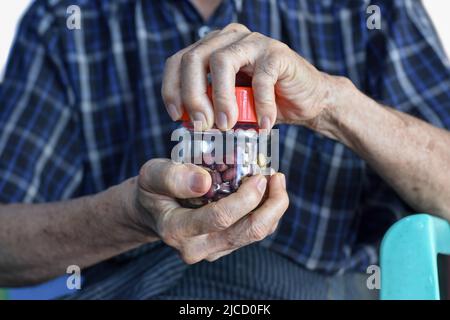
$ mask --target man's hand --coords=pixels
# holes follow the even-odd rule
[[[328,75],[320,72],[284,44],[257,33],[252,33],[243,25],[231,24],[222,30],[213,32],[203,39],[169,58],[166,64],[162,92],[166,107],[172,118],[180,118],[182,106],[188,111],[192,120],[205,122],[204,127],[209,128],[215,123],[221,129],[232,128],[238,115],[234,95],[235,82],[242,73],[251,77],[259,123],[262,128],[269,128],[276,122],[304,125],[330,138],[337,140],[353,150],[383,177],[406,202],[417,211],[433,213],[450,220],[450,180],[446,170],[450,161],[448,146],[450,142],[450,134],[407,114],[382,106],[359,91],[348,78]],[[214,110],[206,94],[207,72],[211,74]]]
[[[337,78],[322,73],[283,43],[255,32],[250,32],[245,26],[238,24],[230,24],[222,30],[213,32],[201,40],[175,54],[167,60],[163,78],[162,95],[168,112],[175,121],[181,117],[182,109],[185,107],[193,121],[202,121],[204,129],[213,127],[214,122],[221,131],[233,128],[238,116],[234,91],[237,74],[245,74],[251,80],[260,128],[269,129],[278,121],[282,123],[313,124],[324,109],[331,101],[330,91],[336,86]],[[214,109],[207,95],[207,72],[210,72],[213,91],[212,97]]]
[[[287,208],[289,202],[286,190],[284,175],[278,173],[272,176],[268,183],[266,178],[260,175],[251,177],[245,180],[236,193],[198,209],[189,209],[181,207],[175,199],[198,197],[207,192],[211,184],[210,175],[204,170],[197,166],[190,164],[176,164],[169,160],[163,159],[153,159],[144,165],[134,185],[136,189],[131,194],[128,210],[132,213],[132,218],[135,224],[145,233],[154,235],[179,251],[185,263],[195,263],[204,259],[211,261],[229,253],[238,248],[263,239],[275,230],[279,220]],[[260,206],[267,184],[269,189],[268,197]]]

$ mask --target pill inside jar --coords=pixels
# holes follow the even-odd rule
[[[221,199],[237,191],[239,187],[246,177],[258,174],[265,174],[269,161],[267,155],[260,150],[260,131],[257,124],[257,119],[253,100],[252,89],[247,87],[236,87],[236,99],[238,107],[238,121],[232,129],[224,132],[215,128],[204,131],[198,131],[190,120],[187,114],[183,114],[182,123],[184,142],[181,157],[183,163],[193,163],[200,166],[210,174],[212,182],[210,188],[202,197],[178,200],[182,206],[190,208],[197,208]],[[270,145],[270,136],[266,136],[264,143]],[[267,145],[262,149],[267,150]],[[210,87],[207,93],[211,93]]]

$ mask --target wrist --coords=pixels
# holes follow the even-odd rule
[[[142,219],[143,212],[137,208],[136,201],[136,193],[137,187],[135,178],[131,178],[118,185],[112,187],[97,195],[95,200],[97,208],[97,210],[101,210],[109,215],[110,222],[115,233],[121,237],[121,241],[143,244],[159,240],[151,230],[143,226]]]
[[[312,129],[332,139],[337,140],[349,146],[352,142],[347,139],[347,129],[352,120],[353,113],[353,108],[358,105],[363,106],[361,99],[363,95],[361,93],[348,78],[337,76],[325,75],[325,80],[327,93],[323,103],[324,107],[321,112],[313,122],[311,128]]]

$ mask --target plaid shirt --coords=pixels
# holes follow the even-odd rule
[[[253,30],[284,42],[323,72],[349,77],[359,89],[380,102],[423,119],[439,127],[450,128],[450,68],[429,18],[419,0],[378,1],[346,0],[326,1],[290,0],[224,1],[211,19],[205,23],[188,0],[146,1],[123,1],[50,0],[35,1],[22,20],[9,60],[0,94],[0,203],[36,203],[63,200],[98,192],[138,174],[139,167],[151,158],[170,157],[170,133],[179,125],[172,122],[164,109],[160,93],[162,76],[166,58],[199,39],[205,30],[221,28],[232,22],[240,22]],[[281,171],[287,175],[290,205],[275,234],[261,243],[265,246],[282,254],[308,269],[331,273],[365,269],[367,265],[377,263],[377,249],[384,232],[398,217],[413,211],[357,155],[343,145],[300,126],[280,125]],[[381,7],[381,30],[370,30],[366,24],[366,7],[375,3]],[[67,7],[73,4],[81,6],[81,30],[71,30],[66,27]],[[143,250],[154,250],[155,244],[124,255],[139,261]],[[145,259],[143,267],[148,268],[149,261]]]

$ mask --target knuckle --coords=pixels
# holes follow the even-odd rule
[[[338,76],[335,78],[337,82],[340,86],[341,87],[347,87],[353,85],[352,81],[347,77],[342,76]]]
[[[227,25],[223,30],[234,32],[250,32],[250,31],[245,25],[237,23],[231,23]]]
[[[272,47],[274,51],[278,53],[283,51],[290,50],[290,47],[285,43],[280,41],[274,40],[272,39],[270,42],[270,46]]]
[[[263,105],[269,104],[273,106],[275,102],[274,100],[275,98],[274,92],[275,88],[275,82],[272,78],[268,78],[265,73],[260,73],[254,76],[252,80],[252,86],[255,91],[260,91],[253,95],[258,104],[265,104]]]
[[[251,38],[255,40],[258,40],[265,37],[264,35],[260,33],[255,31],[256,32],[252,32],[249,36],[249,38]]]
[[[249,235],[249,238],[254,241],[260,241],[264,239],[268,234],[268,229],[264,224],[260,223],[253,223],[249,229],[248,231]]]
[[[195,63],[201,59],[200,55],[198,51],[199,50],[192,49],[183,55],[181,59],[181,64],[182,66],[191,65],[189,64]]]
[[[186,264],[191,265],[196,263],[202,260],[202,259],[194,255],[183,253],[181,253],[181,258]]]
[[[216,256],[210,256],[212,257],[208,257],[205,259],[209,262],[213,262],[217,260],[218,259],[220,258]]]
[[[228,252],[220,252],[222,253],[217,253],[210,255],[204,259],[207,260],[208,262],[212,262],[216,261],[221,258],[230,253]]]
[[[244,49],[241,45],[237,43],[233,43],[228,46],[226,50],[230,53],[235,55],[237,56],[241,56],[245,54]]]
[[[157,228],[157,232],[162,241],[169,245],[176,248],[181,241],[181,239],[178,235],[178,232],[173,228],[173,224],[171,224],[169,216],[164,216],[159,219],[158,220],[156,224]]]
[[[179,53],[175,53],[175,54],[167,58],[165,62],[165,68],[169,68],[174,66],[180,62],[181,54]]]
[[[272,70],[276,70],[279,66],[280,56],[272,53],[273,54],[269,54],[265,62],[265,66],[266,65],[268,69]]]
[[[229,105],[229,100],[230,102],[229,96],[226,95],[223,90],[221,90],[214,88],[213,91],[213,96],[215,104],[222,105]]]
[[[260,73],[260,75],[263,75],[268,77],[271,79],[276,79],[277,77],[277,72],[276,72],[278,64],[276,59],[270,57],[265,61],[257,66],[257,72],[255,73]],[[259,80],[254,80],[257,81]]]
[[[253,206],[255,206],[259,204],[264,193],[257,188],[254,188],[244,194],[242,194],[242,200],[248,203]]]
[[[215,230],[224,230],[231,226],[233,222],[232,216],[228,208],[225,206],[219,201],[220,202],[214,202],[211,209],[211,215],[212,225]]]
[[[197,263],[201,261],[205,258],[202,254],[198,252],[194,252],[194,250],[187,245],[179,250],[180,255],[182,260],[187,264],[191,265]]]
[[[257,97],[259,98],[254,100],[258,102],[257,103],[260,109],[267,113],[269,113],[270,112],[273,118],[272,113],[273,115],[276,111],[277,110],[273,110],[273,112],[271,112],[274,107],[275,106],[275,102],[269,97],[264,96],[262,97]],[[259,86],[254,86],[257,87]]]
[[[178,243],[179,245],[179,240],[177,236],[175,234],[167,232],[166,230],[160,230],[159,233],[161,240],[168,245],[172,247],[177,247]]]
[[[261,41],[261,40],[266,38],[267,37],[262,34],[258,32],[251,32],[248,36],[249,39],[253,41]]]
[[[222,49],[217,51],[216,51],[211,54],[210,57],[209,61],[211,65],[218,66],[223,66],[226,64],[227,58],[227,53]]]
[[[149,177],[152,171],[153,166],[157,163],[160,162],[156,159],[152,159],[143,164],[139,172],[139,180],[146,179]]]
[[[203,104],[201,98],[193,93],[189,92],[185,92],[182,98],[182,100],[185,106],[192,109],[201,109]]]
[[[262,73],[260,71],[258,74],[258,68],[259,68],[258,66],[254,76],[252,80],[252,86],[255,88],[263,88],[267,87],[268,83],[269,83],[265,77],[261,77]],[[256,95],[257,100],[258,99],[260,95]]]

